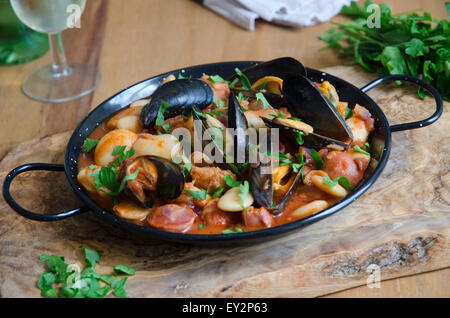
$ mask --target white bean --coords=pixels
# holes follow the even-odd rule
[[[130,131],[122,129],[117,129],[109,132],[101,138],[95,149],[94,158],[97,165],[103,166],[107,166],[114,161],[116,156],[112,155],[113,150],[117,146],[126,146],[126,150],[129,150],[138,137],[136,134]]]
[[[170,134],[157,135],[147,134],[140,134],[133,146],[136,152],[136,156],[152,155],[162,157],[170,160],[170,159],[181,156],[183,152],[182,146],[178,139],[174,136]]]
[[[254,200],[253,196],[249,192],[244,199],[244,203],[239,196],[241,193],[240,188],[236,187],[230,189],[219,199],[218,204],[219,209],[229,212],[238,212],[243,210],[249,207],[253,204]]]
[[[314,175],[311,178],[312,183],[318,188],[323,191],[333,196],[340,198],[344,198],[348,193],[348,191],[339,184],[337,183],[336,185],[332,186],[329,185],[324,182],[324,176]]]
[[[324,200],[315,200],[295,210],[292,214],[295,218],[304,218],[318,212],[327,208],[328,206],[328,202]]]
[[[113,207],[114,212],[120,217],[125,219],[138,221],[139,220],[143,220],[150,213],[151,209],[145,208],[136,203],[129,201],[123,201]]]

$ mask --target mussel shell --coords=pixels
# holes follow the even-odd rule
[[[229,95],[228,112],[228,128],[234,128],[236,133],[233,139],[233,155],[233,161],[239,171],[243,173],[246,169],[244,163],[248,161],[249,153],[249,137],[247,132],[248,128],[248,123],[243,111],[242,110],[238,101],[232,91]]]
[[[157,190],[150,193],[146,193],[147,196],[144,202],[138,199],[128,187],[128,181],[124,191],[127,196],[136,201],[149,208],[151,208],[155,202],[155,199],[160,198],[166,200],[171,200],[175,199],[181,195],[185,184],[185,177],[180,167],[172,161],[161,157],[153,156],[143,156],[131,159],[124,163],[121,173],[122,179],[126,174],[127,166],[136,160],[143,157],[153,163],[156,168],[158,175],[157,183],[156,186]]]
[[[164,119],[170,118],[191,110],[192,105],[196,105],[198,109],[204,109],[214,101],[214,92],[210,85],[201,79],[178,79],[176,80],[170,81],[160,86],[153,94],[149,103],[143,107],[140,115],[140,119],[144,127],[151,127],[154,123],[161,105],[164,102],[170,105],[164,112]]]
[[[305,122],[314,127],[315,134],[343,142],[348,145],[353,139],[352,132],[346,124],[344,119],[339,113],[336,108],[322,93],[316,85],[303,75],[296,75],[286,78],[283,82],[283,92],[288,104],[288,108],[292,116],[300,118]]]
[[[264,207],[269,210],[273,209],[272,205],[273,199],[273,176],[272,161],[264,162],[263,163],[260,159],[258,165],[251,170],[250,179],[250,189],[255,200],[260,206]],[[267,149],[271,149],[270,146],[270,138],[267,138]],[[263,173],[263,171],[268,172],[270,173]]]
[[[332,147],[329,145],[333,145],[333,149],[339,149],[341,150],[346,149],[350,146],[350,142],[345,142],[317,134],[315,132],[309,133],[303,132],[305,133],[302,137],[305,146],[312,148],[319,149],[327,147]],[[276,118],[270,119],[264,117],[260,117],[269,128],[280,128],[280,135],[285,136],[292,141],[296,143],[295,138],[293,135],[293,132],[298,131],[303,131],[299,129],[281,123],[276,120]]]
[[[286,78],[291,76],[300,74],[306,76],[306,70],[304,66],[298,61],[292,58],[288,57],[284,57],[260,63],[242,70],[241,70],[247,77],[252,84],[259,79],[265,76],[273,76],[278,77],[284,80]],[[236,74],[230,78],[230,82],[239,76]]]

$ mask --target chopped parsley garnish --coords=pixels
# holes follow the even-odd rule
[[[87,138],[84,141],[82,148],[83,152],[88,153],[94,149],[97,145],[99,142],[99,140]]]
[[[369,155],[371,154],[366,151],[362,149],[357,145],[356,144],[353,148],[353,151],[356,152],[362,153],[366,155],[371,156]]]
[[[199,228],[202,229],[205,227],[205,224],[201,223],[203,224],[199,224]]]
[[[242,72],[239,68],[235,68],[235,71],[236,73],[240,78],[242,85],[242,87],[246,90],[251,90],[251,84],[249,80],[246,75],[242,73]],[[232,84],[234,82],[233,80]]]
[[[370,144],[367,142],[365,142],[363,146],[364,150],[368,152],[370,151]]]
[[[232,179],[230,175],[226,175],[224,179],[225,183],[230,187],[232,188],[235,187],[239,187],[241,193],[238,196],[241,198],[242,202],[243,209],[246,210],[244,207],[244,201],[249,192],[249,184],[247,180],[246,180],[242,183],[238,181]]]
[[[208,81],[211,81],[213,83],[218,83],[225,82],[225,80],[219,75],[213,75],[208,78]]]
[[[347,119],[353,116],[353,112],[352,109],[351,109],[348,107],[346,107],[345,110],[345,119]]]
[[[300,131],[293,131],[294,136],[298,145],[303,145],[304,142],[303,139],[304,132]]]
[[[184,189],[183,191],[185,192],[194,198],[194,200],[198,201],[206,199],[206,198],[208,194],[207,190],[201,189],[197,191],[195,191]]]
[[[223,108],[225,106],[225,102],[223,100],[219,99],[218,98],[218,103],[214,102],[212,103],[214,108]]]
[[[167,123],[169,124],[164,124],[164,114],[167,108],[171,107],[168,103],[164,102],[162,102],[160,107],[158,111],[157,117],[155,123],[156,126],[161,126],[165,134],[166,133],[170,133],[171,122]]]
[[[281,112],[277,115],[278,114],[269,114],[269,116],[276,118],[286,119],[285,118],[285,116],[283,111],[279,111]]]
[[[286,118],[288,119],[298,121],[303,121],[301,119],[297,117],[291,117],[293,116]]]
[[[264,109],[268,109],[270,106],[271,108],[271,106],[263,94],[264,93],[259,92],[255,94],[255,95],[257,99],[257,104],[262,103]]]
[[[338,177],[333,180],[330,179],[328,175],[325,174],[323,178],[325,184],[326,184],[333,187],[339,183],[342,186],[348,190],[352,190],[353,188],[350,183],[350,182],[347,177],[342,176]]]
[[[248,101],[248,98],[245,97],[242,92],[239,92],[237,98],[239,102],[244,101]]]
[[[117,276],[121,274],[130,275],[135,275],[135,270],[128,266],[120,264],[114,267],[114,275],[100,274],[95,271],[96,264],[100,262],[99,252],[95,250],[81,246],[79,247],[84,249],[86,266],[81,272],[77,272],[73,265],[66,264],[63,256],[42,254],[37,262],[41,263],[45,262],[47,268],[38,280],[37,286],[41,291],[41,296],[49,298],[104,298],[112,289],[115,296],[120,297],[128,297],[125,290],[127,277],[123,277],[119,280]]]
[[[234,230],[228,229],[222,231],[222,234],[228,234],[241,233],[245,231],[238,227],[235,227]]]
[[[129,150],[125,152],[126,146],[115,146],[112,153],[113,156],[117,156],[117,158],[109,165],[113,168],[115,168],[120,165],[123,161],[128,159],[132,157],[135,153],[134,147]]]
[[[310,148],[311,156],[314,162],[317,169],[319,170],[323,168],[324,166],[324,162],[323,160],[315,149],[311,149]]]
[[[172,161],[177,164],[181,164],[181,162],[183,162],[183,166],[182,164],[181,168],[183,172],[186,177],[189,175],[192,168],[192,164],[190,160],[184,155],[182,156],[173,158]]]
[[[97,190],[108,194],[112,196],[116,196],[120,194],[125,187],[127,181],[135,179],[139,172],[139,168],[133,173],[124,177],[119,184],[118,172],[116,168],[125,160],[128,159],[134,155],[135,151],[133,148],[125,152],[126,146],[116,146],[111,154],[118,157],[107,167],[101,167],[101,169],[96,171],[92,173],[92,175],[96,184]],[[99,188],[105,187],[110,191],[106,191]]]
[[[236,88],[235,86],[239,81],[238,77],[237,79],[236,77],[229,85],[230,90],[231,89],[235,89]]]
[[[220,197],[223,192],[225,188],[221,186],[222,187],[219,187],[211,194],[212,198],[216,198]]]

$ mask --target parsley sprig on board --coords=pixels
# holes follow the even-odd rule
[[[328,43],[327,47],[335,49],[341,58],[353,58],[348,64],[359,64],[370,72],[378,72],[382,74],[404,74],[418,77],[436,87],[445,100],[450,101],[450,21],[445,19],[439,20],[432,18],[429,12],[424,12],[422,16],[415,12],[405,15],[392,13],[391,6],[387,4],[380,4],[380,27],[369,27],[367,21],[374,12],[367,9],[373,2],[367,1],[360,7],[353,1],[350,6],[344,6],[341,13],[354,19],[354,21],[342,23],[332,22],[336,26],[318,38]],[[424,98],[425,92],[419,88],[419,97]],[[446,2],[445,7],[450,14],[450,2]]]
[[[120,277],[119,275],[135,275],[135,270],[128,266],[121,264],[114,266],[114,275],[102,274],[97,273],[95,269],[96,264],[100,262],[99,251],[80,246],[80,248],[84,249],[86,266],[82,271],[77,272],[74,266],[67,264],[63,256],[42,254],[37,262],[41,263],[45,262],[47,268],[38,280],[37,286],[41,291],[41,296],[49,298],[104,298],[112,289],[114,296],[122,298],[127,297],[126,290],[126,286],[127,276]]]

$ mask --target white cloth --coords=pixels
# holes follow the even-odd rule
[[[340,12],[341,8],[345,5],[349,5],[352,0],[203,0],[204,5],[222,16],[242,27],[249,30],[254,30],[256,18],[261,18],[267,21],[288,26],[301,27],[308,26],[327,21]]]

